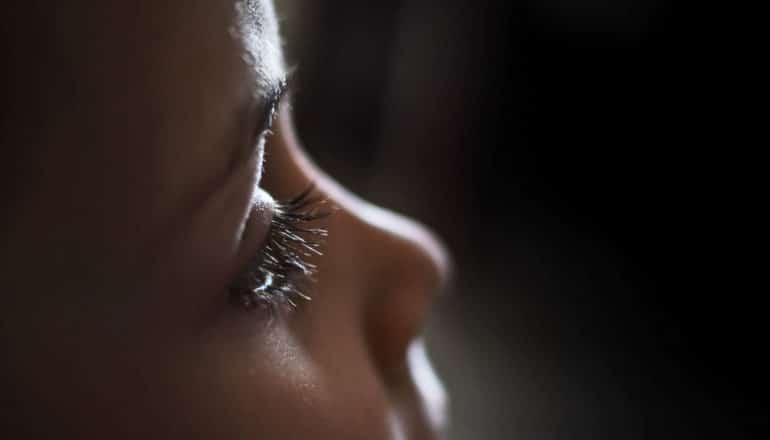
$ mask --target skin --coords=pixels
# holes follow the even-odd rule
[[[12,2],[2,7],[10,28],[1,35],[12,62],[4,80],[2,151],[15,170],[4,173],[0,257],[0,347],[4,351],[0,368],[4,417],[0,437],[99,438],[431,439],[441,437],[446,420],[446,396],[432,372],[419,340],[421,326],[448,273],[447,257],[440,243],[422,226],[356,198],[313,165],[300,146],[284,104],[268,142],[254,142],[254,133],[272,84],[285,75],[273,6],[268,0],[250,2],[187,0],[183,1],[87,2]],[[315,283],[310,288],[313,301],[276,316],[235,306],[228,299],[227,287],[246,261],[266,240],[275,199],[285,199],[303,190],[312,182],[337,210],[318,224],[329,230]]]

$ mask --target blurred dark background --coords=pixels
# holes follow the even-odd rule
[[[431,353],[453,396],[453,439],[578,439],[743,438],[769,424],[765,399],[767,362],[758,361],[766,348],[763,310],[733,269],[751,270],[732,243],[742,240],[736,217],[742,215],[725,142],[715,149],[707,146],[727,140],[713,114],[727,111],[714,103],[719,87],[713,80],[720,60],[709,37],[669,2],[661,0],[542,0],[516,1],[424,0],[317,1],[279,0],[290,61],[296,67],[294,103],[299,131],[309,152],[324,169],[361,196],[416,218],[436,229],[454,253],[457,268],[454,289],[443,299],[427,331]]]

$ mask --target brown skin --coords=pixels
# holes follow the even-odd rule
[[[346,192],[309,162],[295,136],[289,111],[282,106],[274,137],[254,151],[252,139],[271,54],[245,45],[246,35],[268,42],[276,37],[270,26],[242,30],[232,1],[186,1],[101,2],[41,8],[34,2],[8,7],[9,22],[22,23],[2,37],[16,53],[7,86],[2,149],[15,168],[2,193],[5,205],[0,230],[0,319],[2,402],[6,418],[0,426],[0,437],[94,438],[341,439],[435,438],[442,430],[443,393],[414,379],[430,373],[419,361],[419,329],[447,272],[446,256],[438,242],[422,226],[367,204]],[[263,312],[236,307],[228,300],[227,285],[267,237],[271,195],[280,200],[303,190],[311,181],[339,209],[322,223],[329,231],[311,301],[270,321]],[[274,20],[268,0],[254,2],[268,25]],[[250,199],[265,202],[250,214]],[[31,28],[22,19],[34,16],[37,27]],[[267,159],[262,177],[263,147]]]

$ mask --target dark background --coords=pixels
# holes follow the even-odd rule
[[[693,16],[662,0],[548,0],[512,1],[428,0],[312,1],[279,1],[291,64],[296,65],[294,102],[299,130],[309,152],[334,177],[368,199],[414,217],[436,229],[455,254],[455,287],[441,302],[427,332],[432,355],[453,396],[453,439],[541,439],[743,438],[769,424],[765,399],[767,362],[759,362],[767,347],[758,290],[744,282],[756,264],[737,245],[746,242],[745,204],[726,121],[731,110],[717,101],[725,86],[716,68],[725,63],[708,28],[693,25]]]

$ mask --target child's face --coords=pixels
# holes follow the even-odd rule
[[[445,396],[418,343],[421,324],[447,272],[447,256],[429,231],[409,220],[373,206],[348,193],[310,163],[296,141],[286,109],[281,110],[266,144],[258,140],[266,106],[285,74],[274,11],[270,0],[166,1],[117,2],[79,11],[70,26],[70,11],[58,11],[52,49],[51,75],[55,75],[36,142],[42,146],[33,191],[25,192],[3,257],[3,281],[13,294],[4,299],[0,335],[8,362],[3,370],[14,408],[12,428],[64,438],[369,439],[435,438],[444,422]],[[270,315],[260,308],[244,308],[228,296],[228,288],[243,266],[268,240],[275,199],[286,199],[313,183],[339,210],[313,225],[329,229],[322,256],[310,259],[319,266],[315,281],[304,289],[313,301],[299,301],[295,310]]]

